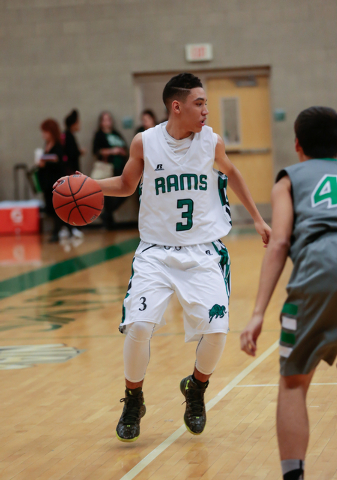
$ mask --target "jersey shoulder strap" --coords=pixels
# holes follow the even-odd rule
[[[148,129],[143,132],[142,131],[142,135],[143,149],[145,150],[149,142],[152,139],[158,136],[159,130],[158,132],[158,127],[161,128],[160,124]]]

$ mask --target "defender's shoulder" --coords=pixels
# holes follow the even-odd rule
[[[303,163],[298,163],[291,165],[282,169],[277,175],[275,180],[275,184],[276,183],[284,177],[287,176],[291,179],[292,175],[297,173],[297,172],[302,170],[304,166]]]

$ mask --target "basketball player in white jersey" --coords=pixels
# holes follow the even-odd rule
[[[124,357],[126,388],[123,411],[116,432],[119,440],[129,442],[136,440],[140,433],[140,421],[146,412],[142,387],[150,355],[150,340],[154,331],[164,323],[163,314],[175,291],[184,311],[185,341],[198,341],[194,373],[181,381],[180,388],[186,399],[185,423],[188,430],[197,435],[203,432],[206,422],[204,396],[209,380],[223,352],[228,331],[228,303],[230,292],[230,262],[227,250],[220,238],[228,234],[231,228],[230,211],[226,193],[227,181],[253,218],[256,230],[262,237],[264,243],[268,244],[270,229],[260,216],[242,176],[226,156],[224,141],[205,124],[207,115],[206,94],[199,79],[191,74],[181,74],[172,78],[164,88],[163,99],[169,114],[168,121],[137,135],[131,144],[129,160],[121,176],[98,181],[105,195],[121,197],[133,194],[142,177],[139,222],[141,241],[132,263],[132,273],[123,306],[123,314],[120,331],[125,334]],[[222,173],[213,169],[215,160]]]

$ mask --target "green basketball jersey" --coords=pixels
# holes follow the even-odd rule
[[[294,223],[291,241],[290,256],[294,262],[305,246],[313,242],[325,234],[337,233],[337,159],[313,159],[300,163],[296,164],[281,170],[277,177],[276,181],[280,180],[283,176],[288,175],[290,179],[292,187],[293,206],[294,214]],[[336,252],[331,252],[331,254],[336,256]]]

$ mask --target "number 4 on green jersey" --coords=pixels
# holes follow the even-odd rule
[[[337,175],[324,175],[320,180],[312,194],[311,199],[312,207],[315,207],[327,201],[327,208],[337,208]]]

